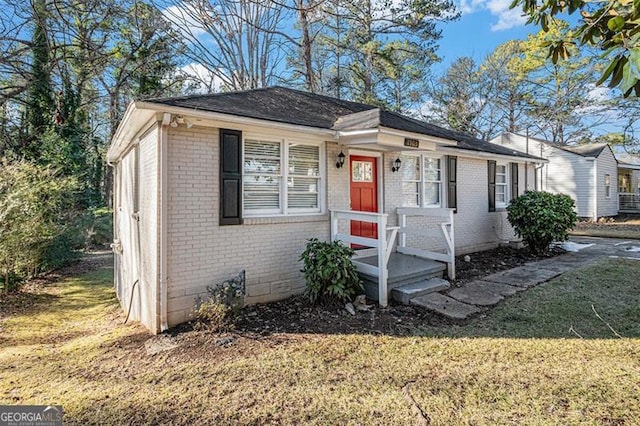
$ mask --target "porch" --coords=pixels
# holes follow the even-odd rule
[[[390,296],[403,303],[408,303],[411,298],[448,288],[449,283],[441,278],[446,268],[449,279],[455,279],[455,262],[453,209],[407,208],[398,208],[396,212],[398,226],[389,226],[389,214],[336,210],[331,211],[331,241],[340,240],[346,244],[357,245],[358,249],[353,261],[364,283],[367,297],[377,300],[381,306],[387,306]],[[355,235],[354,229],[351,225],[352,221],[366,222],[378,231],[373,236]],[[442,249],[437,251],[432,248],[432,243],[437,241]]]
[[[640,193],[623,192],[618,194],[619,200],[619,204],[618,211],[621,213],[640,213]]]

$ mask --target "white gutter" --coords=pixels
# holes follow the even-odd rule
[[[496,159],[494,158],[502,159],[506,158],[515,162],[522,163],[544,164],[549,162],[549,160],[541,158],[529,158],[506,154],[490,153],[469,150],[461,148],[449,147],[442,147],[437,150],[449,154],[454,154],[469,158],[484,159]]]
[[[308,126],[284,123],[264,119],[245,117],[224,113],[213,112],[189,108],[172,106],[149,102],[140,101],[135,103],[136,108],[156,111],[161,112],[166,112],[177,115],[183,115],[195,118],[210,120],[216,120],[230,123],[257,126],[265,126],[294,131],[303,131],[309,133],[320,134],[334,136],[336,132],[329,129],[317,128]]]

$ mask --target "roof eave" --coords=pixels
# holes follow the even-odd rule
[[[443,147],[439,149],[446,153],[456,153],[465,157],[485,159],[492,158],[508,159],[514,161],[524,163],[537,163],[541,164],[550,162],[546,159],[535,157],[526,157],[497,153],[493,153],[462,148],[460,147]]]

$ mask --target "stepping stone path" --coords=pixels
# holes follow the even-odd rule
[[[550,280],[568,271],[594,263],[605,257],[623,257],[640,259],[640,253],[629,253],[626,246],[621,246],[619,239],[581,238],[572,237],[572,240],[595,242],[590,248],[577,252],[571,252],[555,257],[531,263],[505,271],[495,273],[451,290],[447,293],[433,293],[410,298],[410,303],[435,312],[452,319],[462,320],[487,309],[507,297]]]
[[[460,320],[465,319],[469,316],[481,311],[482,310],[472,305],[460,302],[454,299],[439,293],[432,293],[412,299],[410,303],[439,313],[450,318]]]

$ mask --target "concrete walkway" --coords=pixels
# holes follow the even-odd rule
[[[433,293],[413,299],[411,303],[443,315],[450,318],[460,320],[487,309],[514,294],[548,281],[568,271],[586,266],[597,262],[605,258],[630,258],[640,260],[640,240],[626,240],[591,237],[571,237],[569,241],[581,244],[594,244],[577,252],[570,252],[548,259],[528,263],[522,266],[490,275],[451,290],[445,293]]]

